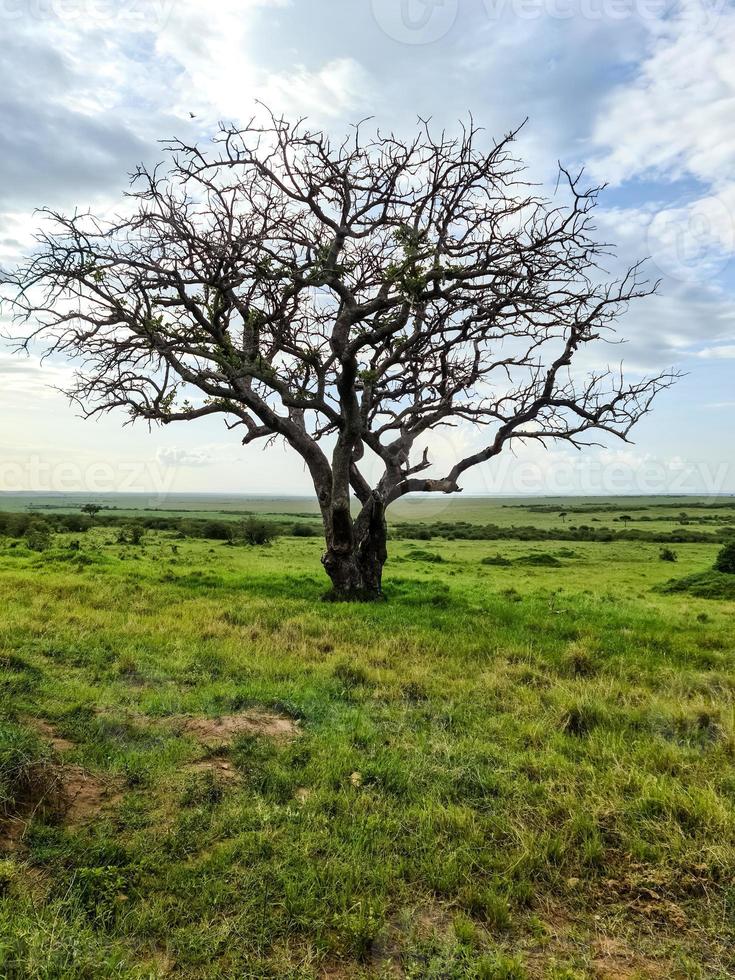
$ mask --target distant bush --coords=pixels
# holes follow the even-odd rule
[[[238,528],[238,537],[242,537],[245,542],[250,545],[263,545],[268,544],[278,536],[278,530],[275,525],[266,522],[257,518],[250,518],[240,524]]]
[[[291,536],[307,538],[320,537],[321,533],[319,529],[313,525],[305,523],[295,523],[291,529]]]
[[[721,543],[722,535],[685,526],[671,532],[627,525],[615,531],[587,524],[558,526],[549,528],[526,525],[501,526],[496,524],[471,524],[467,522],[452,522],[435,522],[428,524],[402,522],[391,525],[390,536],[395,539],[414,540],[427,540],[433,538],[442,538],[446,540],[496,540],[590,542],[639,541],[666,544],[689,543]]]
[[[664,547],[659,551],[659,556],[660,560],[667,562],[678,562],[678,557],[677,552],[672,549],[668,547]]]
[[[552,555],[547,553],[539,553],[520,557],[515,560],[517,564],[544,567],[561,567],[562,563],[559,559]]]
[[[123,544],[140,545],[144,536],[144,528],[139,525],[135,524],[121,527],[118,532],[117,537],[117,543]]]
[[[212,520],[208,520],[197,526],[194,521],[189,523],[194,524],[194,533],[198,532],[201,537],[215,540],[232,541],[234,534],[234,527],[231,522]]]
[[[86,532],[92,524],[90,517],[82,514],[64,514],[54,516],[53,525],[58,532],[64,531],[77,533],[82,532]]]
[[[409,560],[433,563],[440,563],[444,561],[443,557],[438,554],[432,553],[422,549],[413,549],[406,554],[406,556]]]
[[[485,565],[508,567],[513,563],[507,558],[498,554],[494,556],[487,556],[481,559],[481,564]]]
[[[735,541],[731,541],[722,548],[716,559],[714,567],[716,571],[727,574],[735,574]]]
[[[52,530],[46,522],[40,521],[29,526],[25,533],[26,543],[29,549],[38,552],[46,551],[51,545],[52,539]]]
[[[698,573],[681,579],[669,581],[656,590],[665,593],[685,593],[699,598],[735,600],[735,576],[715,570]]]

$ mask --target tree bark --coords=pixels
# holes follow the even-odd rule
[[[382,571],[387,558],[387,533],[384,504],[377,494],[373,494],[354,521],[345,520],[340,510],[325,526],[327,549],[322,558],[323,566],[332,583],[332,590],[324,597],[334,601],[374,601],[383,598],[382,585]]]

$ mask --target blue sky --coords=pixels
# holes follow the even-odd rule
[[[585,164],[591,181],[608,183],[597,220],[601,238],[617,243],[620,262],[651,256],[651,276],[663,278],[659,296],[632,308],[619,326],[628,344],[605,354],[634,374],[674,365],[688,374],[638,429],[635,446],[610,444],[581,456],[563,448],[546,454],[534,446],[464,481],[469,492],[735,492],[733,454],[735,322],[735,8],[718,0],[220,0],[215,6],[191,0],[6,0],[0,4],[0,264],[11,266],[31,247],[37,206],[115,208],[134,164],[159,158],[158,139],[175,136],[206,142],[221,120],[245,122],[258,99],[340,134],[350,122],[372,115],[382,127],[408,133],[419,114],[451,129],[467,112],[497,137],[529,117],[516,148],[534,178],[552,190],[557,160],[571,167]],[[216,420],[151,431],[123,426],[120,416],[84,423],[50,386],[64,384],[70,365],[19,358],[0,346],[0,489],[309,492],[301,461],[283,449],[242,448]],[[454,430],[434,446],[438,462],[483,439],[475,431]]]

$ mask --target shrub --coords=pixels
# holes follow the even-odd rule
[[[432,553],[422,549],[413,549],[407,553],[406,556],[409,560],[433,563],[440,563],[444,561],[443,557],[439,554]]]
[[[320,537],[320,532],[318,528],[310,524],[304,523],[295,523],[291,529],[291,535],[295,537]]]
[[[717,556],[714,567],[716,571],[728,574],[735,574],[735,541],[731,541],[723,547]]]
[[[481,565],[487,565],[507,567],[512,564],[509,559],[499,554],[492,556],[487,556],[481,559]]]
[[[205,538],[226,541],[232,540],[234,527],[229,523],[224,521],[208,520],[201,527],[201,536]],[[193,525],[195,522],[187,522]]]
[[[672,549],[668,547],[664,547],[659,551],[659,556],[660,560],[668,562],[676,562],[678,558],[677,552]]]
[[[687,593],[699,598],[735,600],[735,576],[713,570],[697,573],[682,579],[669,581],[655,590],[665,593]]]
[[[520,557],[516,559],[516,563],[526,565],[542,567],[561,567],[562,563],[553,555],[546,553],[539,553]]]
[[[117,543],[122,544],[127,544],[138,545],[142,542],[144,534],[144,529],[139,525],[129,525],[119,529],[117,537]]]
[[[259,519],[250,517],[241,524],[239,530],[244,541],[250,545],[261,545],[268,544],[277,537],[278,532],[275,526]]]
[[[51,546],[52,534],[51,529],[46,522],[40,521],[29,526],[26,532],[26,543],[29,549],[39,552],[47,550]]]

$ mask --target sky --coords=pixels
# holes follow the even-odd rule
[[[409,135],[419,115],[451,130],[470,112],[490,135],[501,136],[527,118],[516,148],[533,178],[552,193],[558,161],[571,168],[584,165],[592,183],[606,183],[596,221],[601,239],[615,242],[620,263],[648,257],[651,278],[662,278],[659,294],[630,308],[618,327],[627,343],[604,354],[615,364],[622,360],[631,377],[674,366],[685,375],[635,431],[634,446],[612,441],[580,454],[562,445],[548,451],[532,445],[465,476],[468,493],[735,493],[735,76],[735,7],[721,0],[220,0],[0,0],[0,267],[11,268],[32,249],[38,207],[115,209],[138,162],[152,165],[162,156],[158,140],[174,137],[207,143],[221,122],[246,122],[257,100],[337,134],[368,115],[382,127]],[[74,367],[66,362],[20,356],[0,340],[0,490],[85,491],[308,493],[311,488],[301,460],[284,447],[243,446],[216,418],[149,430],[115,415],[84,422],[58,391]],[[487,442],[481,432],[460,427],[438,436],[431,448],[438,467]]]

